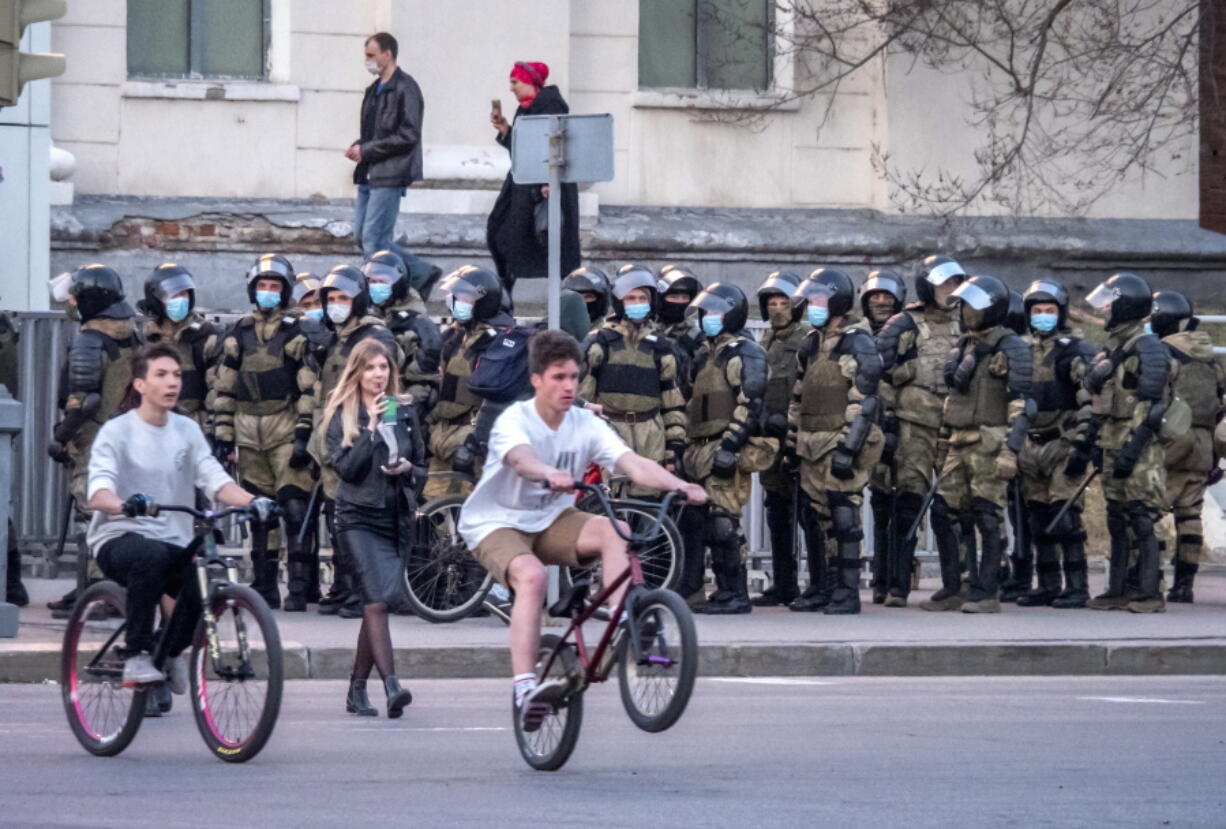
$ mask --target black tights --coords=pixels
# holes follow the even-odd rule
[[[367,679],[370,675],[372,667],[377,667],[381,677],[385,678],[395,673],[392,645],[390,637],[388,608],[385,602],[364,604],[363,617],[359,633],[353,670],[353,678],[361,680]]]

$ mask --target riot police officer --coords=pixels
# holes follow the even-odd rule
[[[1087,374],[1084,387],[1092,394],[1098,447],[1103,450],[1103,493],[1106,500],[1110,555],[1107,590],[1087,603],[1090,608],[1104,610],[1125,608],[1134,612],[1163,612],[1166,606],[1159,588],[1161,574],[1159,541],[1154,532],[1165,500],[1166,476],[1164,452],[1159,436],[1170,398],[1171,354],[1156,336],[1145,332],[1143,322],[1152,310],[1152,295],[1147,281],[1132,273],[1116,273],[1094,289],[1086,298],[1091,307],[1108,314],[1106,325],[1107,339]],[[1137,583],[1128,590],[1126,583],[1131,548],[1137,550]]]
[[[284,516],[291,596],[286,610],[304,610],[309,547],[298,539],[302,523],[307,519],[307,501],[313,485],[307,444],[313,429],[315,375],[308,358],[309,345],[296,317],[287,314],[295,275],[288,259],[278,253],[259,256],[247,273],[247,294],[255,308],[236,322],[224,339],[215,395],[215,450],[224,463],[238,450],[237,468],[243,487],[278,501]],[[281,606],[278,578],[280,548],[276,523],[252,522],[253,587],[274,609]]]
[[[898,419],[886,420],[882,406],[879,410],[881,426],[890,426],[890,431],[884,433],[884,443],[881,459],[869,481],[870,503],[873,519],[873,558],[872,599],[874,604],[883,604],[888,594],[889,582],[888,570],[896,519],[896,470],[894,466],[894,455],[898,441]],[[906,284],[901,274],[888,269],[870,271],[861,287],[860,304],[863,317],[868,323],[875,338],[893,316],[903,311],[906,301]]]
[[[718,590],[699,610],[715,614],[751,613],[739,518],[749,499],[751,475],[769,468],[779,447],[777,440],[760,435],[769,368],[764,350],[743,331],[748,318],[748,299],[736,285],[715,282],[695,296],[688,313],[700,324],[707,340],[695,357],[692,395],[687,408],[689,442],[683,459],[688,478],[702,484],[711,498],[707,510],[688,508],[683,515],[684,569],[679,592],[688,597],[701,591],[705,548],[709,547]]]
[[[610,299],[610,280],[604,270],[596,266],[588,265],[572,271],[562,282],[562,289],[576,292],[583,298],[591,329],[595,330],[599,326],[609,311]]]
[[[1194,601],[1193,586],[1204,544],[1201,516],[1205,491],[1210,475],[1218,464],[1213,442],[1213,432],[1223,417],[1223,396],[1226,392],[1226,375],[1213,354],[1212,342],[1208,335],[1198,329],[1199,320],[1194,315],[1192,304],[1184,295],[1174,291],[1160,291],[1154,294],[1150,324],[1155,335],[1160,338],[1179,365],[1172,384],[1173,392],[1191,409],[1191,425],[1186,433],[1165,445],[1166,491],[1164,510],[1173,514],[1175,526],[1174,582],[1166,597],[1168,601],[1186,603]]]
[[[207,376],[218,353],[218,344],[224,333],[221,327],[209,320],[196,310],[196,287],[191,273],[179,264],[167,263],[156,267],[144,283],[144,298],[137,306],[148,317],[143,331],[145,342],[163,341],[175,347],[181,358],[182,374],[178,410],[197,421],[205,435],[211,434],[213,430],[206,399],[208,395]]]
[[[441,336],[438,326],[426,313],[424,302],[410,286],[408,269],[400,255],[392,251],[379,251],[369,257],[361,269],[367,280],[373,313],[381,316],[400,348],[403,360],[401,388],[412,396],[419,423],[424,423],[436,400]]]
[[[443,330],[440,360],[441,371],[439,397],[431,416],[429,448],[430,454],[429,471],[435,473],[460,472],[477,478],[484,449],[475,430],[475,421],[485,401],[470,391],[469,382],[477,359],[494,340],[497,322],[511,319],[503,309],[504,291],[497,274],[483,268],[464,266],[443,279],[436,290],[451,310],[452,322]],[[449,494],[467,494],[473,486],[466,481],[437,477],[427,480],[424,492],[426,499]]]
[[[685,401],[677,385],[677,359],[671,343],[658,329],[653,319],[657,303],[655,276],[649,271],[637,265],[627,265],[618,270],[611,287],[612,313],[604,323],[588,335],[582,345],[587,365],[578,390],[581,398],[602,407],[602,415],[632,450],[677,472],[682,468],[686,437]],[[631,487],[631,495],[647,495],[652,491]]]
[[[333,337],[332,331],[324,322],[324,312],[322,294],[322,280],[313,273],[298,271],[295,276],[292,292],[292,306],[302,332],[308,341],[307,364],[317,377]],[[313,463],[308,467],[314,487],[310,501],[310,509],[306,518],[307,528],[302,534],[309,551],[307,555],[309,574],[305,597],[305,604],[321,603],[319,544],[317,529],[319,512],[323,501],[319,464]],[[335,603],[340,592],[340,587],[334,579],[328,602]],[[292,610],[297,603],[296,596],[286,598],[286,606]]]
[[[670,264],[662,267],[657,275],[657,290],[660,300],[658,316],[663,332],[673,343],[678,356],[680,385],[684,396],[688,399],[694,359],[705,338],[703,332],[693,319],[687,316],[687,311],[693,300],[703,288],[700,280],[689,270]]]
[[[821,611],[827,614],[855,614],[860,612],[859,581],[860,564],[862,492],[883,450],[884,437],[877,423],[882,362],[868,323],[849,319],[855,300],[855,286],[846,274],[833,268],[818,268],[792,294],[812,327],[798,349],[794,386],[789,410],[786,463],[799,471],[803,498],[801,513],[809,553],[810,589],[790,606],[794,611]],[[832,546],[834,554],[829,562],[822,560]]]
[[[1031,523],[1032,519],[1021,491],[1021,476],[1016,476],[1009,484],[1007,491],[1007,507],[1010,525],[1013,535],[1012,548],[1008,557],[1009,566],[1000,579],[999,599],[1004,602],[1013,602],[1030,593],[1034,572],[1034,548],[1031,542]],[[1005,323],[1006,327],[1025,339],[1030,332],[1023,297],[1018,291],[1009,288],[1009,307]],[[975,543],[973,523],[963,521],[963,549],[970,550]],[[974,553],[969,553],[964,560],[969,561]]]
[[[939,611],[960,609],[969,613],[999,613],[998,590],[1004,543],[1004,511],[1007,500],[1006,486],[1018,474],[1018,457],[1036,409],[1032,397],[1032,365],[1030,351],[1025,342],[1006,326],[1009,304],[1008,288],[996,277],[981,275],[966,280],[952,295],[960,302],[962,322],[966,332],[949,354],[944,371],[949,393],[945,402],[940,450],[941,480],[933,505],[934,515],[946,516],[937,538],[943,587],[921,604],[921,609]],[[979,554],[968,559],[969,589],[965,602],[960,593],[959,540],[953,529],[953,521],[971,514],[979,536]]]
[[[1082,498],[1070,504],[1089,465],[1090,398],[1081,386],[1095,349],[1068,328],[1069,293],[1053,278],[1033,281],[1023,296],[1023,308],[1029,331],[1026,340],[1031,350],[1033,370],[1032,390],[1037,410],[1019,456],[1021,492],[1029,519],[1028,535],[1037,551],[1037,588],[1016,597],[1018,606],[1050,605],[1059,608],[1083,608],[1089,599],[1086,576],[1085,531],[1081,518]],[[1030,585],[1030,558],[1015,559],[1017,585]],[[1050,533],[1046,529],[1059,514],[1060,518]],[[1002,600],[1009,600],[1002,584]],[[1065,582],[1061,591],[1061,566]]]
[[[937,447],[947,389],[943,368],[948,354],[962,332],[953,293],[966,276],[960,264],[945,255],[932,255],[923,260],[915,281],[918,299],[888,321],[876,337],[883,362],[885,416],[882,424],[888,445],[896,439],[897,447],[893,457],[894,489],[896,493],[893,545],[887,547],[894,559],[886,569],[890,588],[883,604],[888,607],[905,607],[911,586],[916,538],[907,536],[910,527],[917,521],[937,467]],[[932,513],[933,532],[939,536],[949,515]]]
[[[790,272],[778,271],[769,274],[759,287],[757,293],[760,318],[770,324],[761,340],[770,370],[765,399],[765,435],[782,442],[787,438],[788,410],[796,371],[797,349],[807,333],[807,326],[800,321],[805,309],[792,301],[792,294],[801,282],[800,276]],[[765,515],[770,537],[773,584],[752,602],[756,606],[786,606],[798,596],[795,550],[797,511],[796,476],[783,469],[781,451],[770,467],[758,476],[765,493]]]

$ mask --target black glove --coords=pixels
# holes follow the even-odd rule
[[[471,477],[475,477],[475,471],[476,453],[475,448],[467,440],[457,448],[452,465],[452,471]]]
[[[292,453],[288,462],[289,466],[293,469],[302,469],[308,467],[312,462],[312,458],[307,449],[307,440],[299,438],[294,440]]]
[[[723,479],[728,479],[733,478],[736,472],[737,464],[736,455],[732,452],[721,448],[715,452],[712,461],[712,465],[711,474],[715,477]]]
[[[224,465],[229,464],[236,448],[233,441],[228,441],[216,439],[213,445],[213,452],[216,459]]]
[[[667,462],[673,466],[673,474],[680,478],[684,478],[684,465],[683,460],[685,445],[681,442],[674,441],[666,443],[666,451],[668,455]]]
[[[1219,460],[1215,458],[1214,464],[1207,476],[1207,486],[1211,486],[1215,485],[1222,480],[1224,471],[1217,461]]]
[[[1133,430],[1128,441],[1114,457],[1112,474],[1115,479],[1122,479],[1130,476],[1149,442],[1154,436],[1152,431],[1143,426],[1139,426]]]
[[[254,514],[254,518],[262,522],[267,522],[279,515],[279,510],[276,502],[272,499],[265,497],[255,497],[249,505],[249,507]]]
[[[49,457],[57,463],[68,465],[71,461],[67,446],[62,442],[54,441],[48,445],[47,449]]]
[[[1063,472],[1065,476],[1072,478],[1082,478],[1086,473],[1093,457],[1093,447],[1082,444],[1074,444],[1073,449],[1066,461]]]
[[[158,508],[152,496],[144,494],[134,494],[127,499],[123,504],[122,510],[124,515],[130,518],[140,517],[144,516],[155,517],[158,513]]]
[[[1096,359],[1086,376],[1083,385],[1093,396],[1099,394],[1114,372],[1115,367],[1113,362],[1102,352]]]
[[[781,440],[787,436],[788,430],[788,419],[786,414],[780,413],[772,414],[767,417],[764,430],[766,436],[776,438]]]
[[[53,438],[57,443],[64,444],[71,442],[77,430],[73,424],[66,419],[60,421],[53,429]]]
[[[884,438],[884,443],[881,457],[881,461],[888,465],[892,463],[900,440],[900,427],[899,420],[895,417],[886,418],[882,425],[882,429]]]
[[[855,458],[852,453],[840,445],[834,450],[831,463],[831,474],[840,480],[849,480],[853,478],[855,474],[854,465]]]
[[[785,447],[782,454],[782,460],[781,464],[782,468],[787,474],[794,475],[799,471],[801,464],[801,460],[794,447]]]

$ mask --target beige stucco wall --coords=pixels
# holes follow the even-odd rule
[[[825,100],[806,100],[786,111],[770,111],[746,123],[728,123],[712,111],[659,106],[659,98],[637,89],[638,0],[540,0],[529,7],[490,0],[378,0],[345,4],[322,0],[273,0],[271,100],[188,100],[149,96],[126,81],[125,0],[71,2],[67,16],[53,27],[54,49],[68,55],[68,71],[53,84],[53,140],[78,157],[77,192],[172,196],[343,198],[353,193],[345,147],[357,136],[361,93],[371,79],[362,68],[362,43],[367,34],[385,27],[401,41],[401,65],[418,79],[426,96],[426,177],[453,177],[457,159],[475,159],[462,168],[488,180],[500,179],[507,161],[487,122],[490,98],[499,97],[508,115],[515,107],[505,79],[514,60],[545,60],[574,112],[611,112],[615,119],[615,181],[594,186],[604,203],[747,207],[889,207],[887,188],[871,167],[874,142],[899,162],[967,168],[975,136],[960,120],[944,114],[961,98],[964,79],[904,72],[897,66],[870,65],[845,83],[828,114]],[[1195,168],[1186,176],[1155,175],[1129,183],[1095,209],[1097,215],[1187,217],[1197,214]],[[789,82],[793,70],[784,66],[782,82]]]

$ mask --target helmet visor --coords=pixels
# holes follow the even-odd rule
[[[833,286],[809,279],[800,284],[791,295],[793,306],[810,305],[828,307],[830,299],[836,291]]]
[[[614,297],[621,301],[632,290],[642,288],[654,293],[656,289],[656,280],[650,273],[644,270],[634,270],[616,277],[613,282],[611,291]]]
[[[375,282],[393,285],[401,278],[400,272],[395,268],[387,263],[372,261],[364,264],[361,269],[370,284]]]
[[[49,280],[49,290],[52,301],[58,303],[66,303],[70,297],[71,278],[72,276],[71,272],[64,272]]]
[[[1038,301],[1050,301],[1055,302],[1059,296],[1063,293],[1062,287],[1054,282],[1046,280],[1037,280],[1031,287],[1027,293],[1027,300],[1032,298]]]
[[[965,272],[961,265],[954,261],[948,261],[935,266],[928,271],[926,278],[929,283],[935,286],[939,286],[948,280],[953,277],[965,277]]]
[[[352,299],[358,297],[362,292],[363,286],[356,280],[350,276],[344,273],[332,273],[327,275],[322,284],[322,289],[327,290],[337,290]]]
[[[191,276],[185,273],[180,273],[165,279],[159,281],[156,288],[159,299],[165,301],[184,291],[195,291],[195,286]]]
[[[467,302],[474,303],[486,294],[486,289],[475,282],[466,279],[466,271],[456,271],[449,275],[439,282],[432,294],[432,299],[439,301],[447,301],[454,297],[462,299]]]
[[[901,284],[894,278],[887,276],[877,275],[866,280],[862,287],[862,295],[865,296],[875,292],[884,292],[888,293],[897,300],[901,295]]]
[[[309,295],[318,291],[321,287],[321,281],[313,277],[303,278],[300,274],[293,287],[293,301],[300,302]]]
[[[953,292],[952,296],[977,311],[984,311],[992,305],[993,299],[990,294],[977,285],[971,282],[964,282]]]
[[[735,308],[733,303],[721,296],[703,291],[689,305],[686,312],[687,318],[696,319],[703,313],[721,316],[731,313]]]
[[[1103,310],[1109,307],[1120,295],[1118,289],[1103,282],[1093,290],[1086,298],[1087,303],[1092,307],[1098,310]]]
[[[294,274],[287,264],[280,259],[273,256],[263,256],[253,265],[249,273],[249,280],[264,276],[271,277],[279,277],[287,281],[292,281]]]

